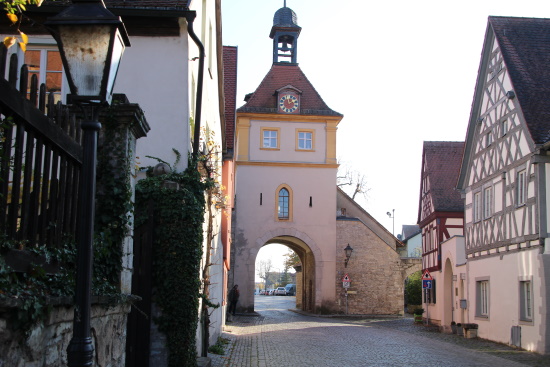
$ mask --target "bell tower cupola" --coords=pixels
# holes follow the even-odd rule
[[[295,12],[286,6],[286,0],[285,0],[284,7],[281,8],[274,14],[273,25],[269,37],[273,39],[273,63],[276,64],[297,64],[297,42],[301,29],[297,23],[297,17]]]

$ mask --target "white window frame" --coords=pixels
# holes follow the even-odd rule
[[[483,190],[483,219],[487,219],[491,217],[492,215],[493,190],[492,186],[488,187]]]
[[[516,178],[516,200],[517,206],[519,206],[524,205],[526,201],[527,177],[526,170],[524,169],[520,171],[519,171]]]
[[[509,121],[508,119],[504,119],[501,123],[501,136],[505,136],[508,133],[509,129]]]
[[[482,210],[481,190],[479,191],[474,193],[473,198],[473,218],[474,222],[478,222],[481,220],[482,214],[481,216]]]
[[[27,51],[40,51],[40,68],[38,82],[39,87],[42,83],[46,83],[46,77],[47,51],[53,51],[60,52],[56,44],[42,44],[39,40],[37,43],[33,43],[31,39],[27,47]],[[61,91],[53,93],[60,96],[61,103],[66,103],[66,95],[69,90],[69,88],[64,69],[62,66],[61,75],[62,73]],[[22,52],[17,54],[22,66],[25,62],[25,56]],[[31,72],[29,69],[29,75]]]
[[[529,322],[533,321],[533,299],[532,284],[531,280],[521,280],[520,283],[520,320]]]
[[[280,129],[276,128],[262,127],[261,130],[261,149],[274,150],[278,150],[280,146]]]
[[[305,130],[301,129],[296,131],[296,139],[297,141],[296,146],[297,150],[304,151],[313,151],[314,149],[314,141],[315,143],[314,134],[314,130]],[[309,143],[309,148],[307,145],[308,141]]]
[[[487,318],[489,317],[490,293],[489,279],[481,279],[476,281],[476,317]]]

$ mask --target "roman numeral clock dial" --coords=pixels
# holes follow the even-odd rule
[[[299,101],[297,97],[291,94],[285,94],[280,97],[279,102],[279,108],[280,112],[287,113],[293,113],[298,110],[299,105]]]

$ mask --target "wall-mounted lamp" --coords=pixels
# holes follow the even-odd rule
[[[347,265],[348,263],[350,258],[353,251],[353,248],[348,244],[346,248],[344,249],[346,258],[345,261],[345,266],[347,269]]]
[[[387,211],[387,216],[388,214],[389,218],[393,219],[393,222],[392,235],[396,234],[395,233],[395,209],[392,209],[392,213],[388,212]]]

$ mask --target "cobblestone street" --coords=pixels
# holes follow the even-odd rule
[[[411,318],[387,319],[369,319],[308,316],[288,310],[294,308],[295,297],[255,296],[256,316],[237,315],[232,322],[227,323],[223,337],[229,340],[229,344],[225,346],[225,355],[210,354],[213,367],[266,367],[309,366],[314,367],[329,366],[333,367],[374,366],[496,366],[501,367],[524,366],[550,366],[550,357],[545,357],[481,339],[466,339],[460,336],[440,333],[434,328],[414,324]]]

